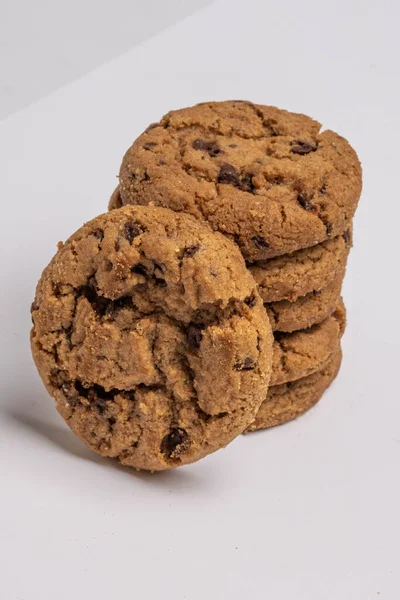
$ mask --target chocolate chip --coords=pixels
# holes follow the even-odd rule
[[[155,147],[157,146],[157,144],[153,142],[147,142],[143,144],[143,148],[146,150],[150,150]]]
[[[241,189],[244,191],[250,192],[250,193],[254,191],[255,187],[252,180],[253,178],[253,174],[245,173],[241,178]]]
[[[304,155],[305,155],[311,152],[316,152],[317,148],[316,144],[311,143],[300,140],[299,140],[294,143],[296,144],[291,147],[291,152],[295,154]]]
[[[198,245],[193,245],[185,248],[183,255],[184,258],[187,258],[192,257],[200,250],[200,246]]]
[[[161,452],[166,455],[170,458],[177,458],[185,452],[187,452],[190,446],[190,441],[187,432],[183,429],[178,427],[171,429],[169,434],[164,437],[161,443]]]
[[[303,192],[299,193],[297,197],[297,201],[300,205],[300,206],[306,210],[311,210],[315,208],[314,206],[307,197],[307,195]]]
[[[159,271],[164,274],[165,272],[166,274],[167,269],[165,264],[154,261],[154,269],[160,270]]]
[[[207,148],[208,142],[205,141],[200,139],[195,139],[192,144],[192,148],[196,150],[205,150],[206,152]]]
[[[142,232],[137,224],[133,223],[126,223],[124,227],[124,229],[123,233],[125,238],[131,243],[135,237],[139,236]]]
[[[111,426],[115,424],[116,422],[116,421],[115,417],[109,417],[108,420],[109,425]]]
[[[208,141],[199,139],[197,139],[193,142],[192,147],[197,150],[203,151],[208,153],[210,157],[214,157],[224,152],[219,148],[217,143],[212,141]]]
[[[107,407],[107,401],[103,398],[96,398],[95,402],[94,400],[94,405],[100,414],[103,414],[105,411]]]
[[[234,365],[234,369],[237,371],[245,371],[254,370],[256,362],[250,357],[246,357],[243,362],[239,361]]]
[[[331,234],[333,230],[333,226],[332,225],[329,221],[325,221],[325,224],[326,232],[329,236]]]
[[[321,195],[325,195],[326,193],[326,191],[327,187],[325,181],[321,186],[319,190],[319,191]]]
[[[352,240],[351,232],[350,229],[346,231],[345,231],[342,236],[345,242],[346,246],[351,246]]]
[[[257,248],[260,249],[260,250],[269,248],[269,245],[267,241],[262,237],[258,235],[252,237],[252,240]]]
[[[93,232],[93,234],[94,236],[101,241],[104,237],[104,232],[102,230],[98,229]]]
[[[244,299],[244,303],[250,307],[251,308],[255,306],[257,302],[257,298],[255,294],[251,294],[251,295],[247,297]]]
[[[218,183],[223,183],[232,185],[238,188],[243,191],[251,193],[254,191],[255,187],[253,181],[254,174],[250,173],[245,173],[239,177],[237,171],[233,165],[227,163],[223,163],[219,170],[218,179]]]
[[[240,180],[237,171],[233,165],[227,163],[223,163],[220,168],[218,176],[218,183],[229,184],[240,188]]]
[[[188,325],[188,334],[187,332],[188,341],[189,345],[192,349],[197,350],[200,348],[200,344],[203,336],[202,331],[203,327],[199,325],[192,323]]]

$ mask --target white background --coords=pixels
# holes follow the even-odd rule
[[[1,382],[0,399],[0,594],[1,600],[101,600],[133,598],[184,600],[222,599],[325,600],[398,600],[400,596],[400,513],[399,270],[400,199],[399,194],[399,9],[396,0],[313,1],[220,0],[0,123],[1,272],[0,287]],[[344,339],[344,362],[338,379],[317,407],[296,422],[270,431],[240,437],[222,451],[194,465],[158,475],[138,474],[94,455],[74,438],[57,414],[34,369],[29,350],[30,307],[37,279],[60,241],[88,219],[106,210],[108,196],[115,185],[121,156],[138,133],[168,110],[207,99],[244,98],[307,113],[348,138],[357,150],[364,167],[364,190],[355,222],[355,247],[351,253],[344,290],[349,322]]]

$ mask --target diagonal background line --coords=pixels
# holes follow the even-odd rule
[[[95,0],[71,0],[67,2],[16,0],[3,0],[0,4],[0,71],[1,75],[0,90],[0,121],[8,116],[105,63],[210,4],[216,0],[147,0],[143,3],[130,0],[116,0],[112,2],[99,2]]]

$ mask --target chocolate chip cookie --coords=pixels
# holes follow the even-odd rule
[[[120,171],[120,185],[111,202],[112,206],[122,204],[154,204],[189,213],[208,222],[213,229],[229,236],[238,244],[247,262],[263,260],[311,246],[342,234],[349,228],[361,193],[361,167],[355,152],[344,138],[329,130],[321,131],[321,124],[306,116],[248,102],[228,101],[206,103],[168,113],[161,121],[150,126],[133,144],[125,154]]]
[[[275,332],[274,336],[272,376],[269,384],[273,386],[299,379],[322,369],[331,359],[339,347],[341,338],[344,332],[346,317],[344,304],[342,300],[333,314],[322,322],[307,329],[290,333]]]
[[[237,247],[221,234],[217,234],[191,216],[157,207],[128,206],[101,216],[83,226],[61,247],[41,277],[32,308],[33,325],[31,343],[34,360],[49,393],[55,398],[57,409],[74,432],[92,449],[102,455],[116,458],[123,464],[145,470],[162,470],[192,462],[226,445],[252,422],[265,395],[271,371],[272,333],[257,287]]]
[[[313,292],[322,290],[345,269],[349,252],[352,242],[352,230],[351,228],[342,235],[311,247],[299,250],[293,253],[271,259],[267,261],[262,261],[248,267],[259,286],[259,292],[265,303],[287,300],[292,302],[298,298]]]
[[[304,296],[298,298],[292,302],[285,300],[270,303],[265,305],[273,330],[283,332],[290,332],[311,327],[313,325],[321,322],[334,312],[340,299],[344,271],[337,275],[335,279],[320,291],[312,292]]]
[[[258,411],[255,421],[247,428],[247,432],[268,428],[282,424],[295,419],[306,412],[319,401],[324,392],[330,385],[337,375],[340,368],[342,357],[341,349],[339,349],[325,367],[309,376],[284,384],[270,387],[266,398]]]

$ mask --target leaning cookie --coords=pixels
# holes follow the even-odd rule
[[[214,233],[190,216],[155,207],[122,207],[85,224],[62,246],[42,275],[32,307],[33,327],[31,334],[32,351],[37,367],[49,393],[55,398],[57,409],[70,427],[90,448],[102,455],[116,458],[123,464],[145,470],[162,470],[192,462],[224,446],[251,424],[265,395],[271,372],[272,342],[271,328],[254,280],[246,268],[240,252],[226,237]]]
[[[157,123],[153,124],[133,143],[124,156],[120,170],[119,198],[117,192],[110,204],[154,204],[189,213],[208,222],[214,230],[225,233],[238,244],[247,261],[263,260],[308,247],[343,234],[350,226],[361,192],[361,167],[355,152],[344,138],[329,130],[321,131],[321,125],[309,117],[268,106],[256,105],[249,102],[229,101],[207,103],[170,112]]]
[[[247,428],[246,432],[249,432],[272,427],[288,422],[298,417],[307,411],[319,401],[325,391],[336,377],[340,368],[342,357],[341,349],[339,348],[327,365],[320,370],[310,375],[292,382],[270,387],[266,398],[262,404],[257,414],[255,421]]]

